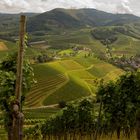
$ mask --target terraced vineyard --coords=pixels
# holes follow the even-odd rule
[[[100,79],[104,79],[105,81],[114,80],[119,76],[124,73],[124,71],[108,63],[93,57],[90,57],[85,59],[84,57],[81,58],[77,57],[79,58],[75,58],[75,62],[76,61],[85,67],[87,71],[91,74],[96,78]]]
[[[31,89],[31,92],[29,92],[26,98],[26,101],[25,106],[30,107],[36,107],[41,106],[44,99],[45,98],[51,94],[66,83],[67,83],[67,77],[65,75],[61,74],[59,75],[58,75],[54,77],[47,78],[42,80],[43,79],[39,79],[37,84]]]
[[[78,56],[73,59],[67,60],[60,60],[48,63],[41,64],[37,65],[34,65],[35,75],[37,82],[31,90],[27,95],[26,99],[25,108],[31,108],[47,106],[57,104],[61,101],[70,101],[78,99],[82,97],[91,95],[95,96],[95,94],[97,86],[97,80],[95,79],[104,79],[107,81],[111,80],[115,80],[118,76],[119,75],[123,74],[123,71],[110,64],[109,64],[91,56],[92,57],[85,58],[83,57],[85,52],[79,52],[82,54],[78,54]]]
[[[76,62],[72,60],[65,60],[63,61],[58,62],[62,65],[62,68],[63,66],[66,70],[70,71],[71,70],[76,70],[83,69],[83,66]]]
[[[37,80],[37,84],[35,85],[34,86],[28,94],[26,98],[25,108],[33,107],[33,108],[41,106],[54,104],[58,104],[59,101],[64,100],[68,101],[85,96],[89,95],[90,92],[87,86],[84,81],[80,81],[78,75],[74,75],[73,72],[80,71],[83,69],[84,69],[84,67],[78,63],[72,60],[65,60],[63,61],[57,61],[40,65],[38,65],[34,66],[35,70],[35,75]],[[84,73],[88,76],[86,71],[83,70],[83,74]]]

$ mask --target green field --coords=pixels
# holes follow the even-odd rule
[[[103,40],[99,40],[93,37],[91,33],[92,29],[93,28],[83,28],[85,29],[69,30],[64,30],[64,31],[59,33],[59,35],[55,34],[56,33],[47,35],[44,38],[44,40],[48,41],[49,46],[53,47],[54,48],[61,49],[59,50],[63,49],[59,54],[61,55],[73,53],[73,50],[70,49],[73,47],[79,47],[83,48],[84,47],[91,48],[95,55],[98,56],[103,57],[101,56],[105,55],[106,49],[106,45],[100,42]],[[118,32],[116,36],[117,36],[117,40],[110,44],[109,43],[109,47],[112,49],[112,54],[116,56],[125,55],[131,57],[129,56],[133,56],[137,54],[140,54],[139,46],[140,44],[140,40],[132,36]],[[110,26],[108,27],[104,27],[106,30],[106,28],[110,30],[114,28],[114,26]],[[101,30],[102,32],[102,29]]]
[[[36,38],[39,38],[39,40],[48,42],[47,43],[47,45],[44,43],[45,44],[40,44],[32,45],[32,47],[28,48],[26,52],[26,55],[29,56],[34,56],[40,54],[40,50],[43,50],[42,46],[44,46],[49,46],[43,49],[53,48],[60,50],[59,55],[69,54],[73,53],[73,50],[71,48],[75,47],[82,48],[86,47],[87,48],[91,48],[95,56],[102,57],[106,54],[106,44],[105,46],[102,42],[101,44],[101,40],[97,39],[92,36],[91,31],[94,29],[92,28],[82,28],[84,29],[67,30],[69,29],[59,32],[59,36],[57,32],[46,34],[48,35],[40,36],[34,36],[36,35],[29,36],[29,40],[31,38],[36,41]],[[117,40],[109,45],[109,46],[112,50],[112,54],[116,56],[125,55],[130,57],[140,53],[139,47],[140,43],[140,41],[138,38],[125,34],[121,33],[117,33]],[[0,40],[0,42],[3,42],[8,49],[9,50],[0,50],[0,58],[4,56],[7,52],[15,51],[17,44],[18,43],[11,43],[10,41]],[[110,30],[114,28],[114,26],[110,26],[108,27],[104,27],[106,30],[106,28]],[[137,32],[136,29],[135,32]],[[102,32],[102,27],[101,30]]]
[[[139,48],[140,44],[140,40],[127,36],[123,35],[120,35],[117,41],[113,44],[111,46],[113,49],[113,54],[117,55],[121,55],[123,54],[127,56],[134,56],[136,54],[140,54],[140,50]]]
[[[115,80],[119,75],[124,74],[122,70],[112,65],[91,56],[87,58],[84,58],[84,52],[80,51],[76,57],[72,57],[71,59],[63,60],[55,60],[57,61],[41,64],[37,64],[32,67],[34,67],[35,77],[37,81],[37,82],[33,87],[29,93],[27,94],[25,106],[26,108],[33,107],[37,107],[46,106],[57,104],[61,101],[65,101],[67,102],[79,99],[82,97],[87,96],[91,96],[89,95],[95,96],[96,88],[96,82],[95,84],[96,79],[101,80],[99,79],[103,79],[107,82],[110,80]]]

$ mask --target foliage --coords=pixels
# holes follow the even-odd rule
[[[136,126],[136,113],[139,109],[140,105],[140,72],[136,72],[138,73],[128,73],[122,76],[115,82],[111,82],[107,84],[103,83],[103,81],[99,84],[101,84],[97,93],[97,100],[102,102],[101,103],[101,114],[99,118],[98,115],[100,113],[96,113],[99,107],[99,103],[95,104],[93,98],[86,98],[81,100],[77,103],[73,103],[69,104],[61,111],[56,115],[55,115],[39,126],[37,130],[36,131],[37,126],[31,128],[31,135],[38,134],[40,134],[39,138],[54,137],[59,137],[59,140],[60,139],[71,134],[74,139],[76,135],[80,135],[80,137],[83,135],[94,135],[97,130],[98,130],[98,135],[104,135],[111,136],[115,134],[113,133],[117,133],[117,137],[120,138],[121,133],[126,137],[130,137],[134,131]],[[29,133],[30,129],[26,131]],[[94,106],[96,105],[96,109]]]
[[[6,126],[7,124],[8,126],[8,122],[11,123],[10,119],[11,119],[12,108],[12,104],[15,100],[15,91],[16,73],[17,55],[17,53],[15,53],[7,56],[4,60],[0,62],[0,101],[1,107],[7,117],[5,117]],[[34,76],[32,66],[31,68],[30,63],[29,61],[25,59],[24,61],[23,74],[23,82],[22,89],[23,87],[21,101],[23,103],[25,99],[25,93],[30,89],[32,84],[35,82],[33,78]]]
[[[67,103],[66,102],[62,100],[62,101],[59,102],[59,107],[62,108],[66,107],[67,105]]]
[[[40,125],[40,128],[36,130],[36,132],[41,131],[42,137],[46,137],[51,135],[56,136],[60,136],[65,135],[68,133],[77,134],[75,133],[84,134],[88,134],[93,133],[93,129],[95,125],[96,119],[94,119],[95,117],[94,110],[93,112],[94,106],[93,107],[94,100],[86,98],[87,99],[83,99],[77,103],[72,103],[68,105],[60,112],[56,115],[52,117],[44,123]],[[36,125],[34,128],[28,129],[26,134],[32,129],[34,129],[35,131]],[[30,131],[31,134],[32,136],[32,134]]]
[[[43,63],[48,62],[53,60],[53,58],[52,58],[46,54],[40,54],[34,58],[37,63]]]
[[[128,73],[122,76],[115,82],[110,82],[110,83],[105,85],[101,85],[98,92],[98,97],[99,95],[103,103],[103,114],[104,119],[103,124],[106,128],[104,133],[109,133],[114,134],[112,133],[117,132],[118,139],[120,136],[120,132],[124,132],[122,133],[126,136],[130,136],[133,131],[134,131],[136,123],[136,112],[138,109],[140,105],[140,73],[138,72],[136,73]]]
[[[104,28],[103,27],[95,29],[91,32],[93,36],[94,37],[99,40],[105,45],[111,44],[117,40],[116,31],[115,33],[114,29],[108,28]]]

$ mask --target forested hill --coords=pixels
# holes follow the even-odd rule
[[[34,16],[38,14],[34,13],[24,13],[14,14],[4,13],[0,13],[0,35],[3,35],[3,37],[6,33],[6,35],[8,34],[12,36],[13,35],[14,35],[18,34],[19,25],[19,21],[20,15],[24,14],[25,16],[26,14],[27,18],[33,17]]]
[[[30,18],[28,22],[28,29],[29,31],[42,30],[48,30],[56,27],[67,28],[72,28],[85,27],[92,26],[90,27],[101,26],[105,26],[118,25],[122,25],[130,23],[140,22],[140,18],[136,16],[128,14],[114,14],[108,13],[94,9],[62,9],[58,8],[60,9],[55,9],[51,11],[40,14],[36,16]]]
[[[32,32],[36,31],[47,30],[51,30],[59,27],[60,28],[74,28],[87,27],[92,26],[90,27],[118,25],[122,25],[130,23],[135,23],[140,22],[140,17],[135,16],[130,14],[113,14],[101,11],[94,9],[64,9],[58,8],[41,14],[27,13],[23,13],[27,15],[28,19],[27,28],[28,26],[28,31]],[[8,31],[13,32],[16,30],[17,26],[17,21],[20,14],[0,14],[0,26],[1,32],[3,28],[5,30],[3,31]]]

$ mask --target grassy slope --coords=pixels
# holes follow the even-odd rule
[[[119,55],[120,55],[124,54],[128,56],[132,56],[136,54],[140,54],[140,50],[139,48],[140,44],[140,40],[133,38],[128,36],[120,35],[117,41],[113,44],[111,46],[113,49],[113,53]]]
[[[45,98],[46,97],[46,99],[44,102],[45,105],[48,105],[57,103],[62,100],[67,100],[65,101],[76,99],[84,96],[89,95],[90,92],[87,86],[84,81],[79,81],[81,80],[77,77],[71,74],[70,71],[82,69],[84,68],[79,64],[72,60],[67,60],[69,61],[58,61],[34,66],[35,71],[35,75],[38,80],[38,85],[39,85],[38,89],[34,88],[33,91],[30,92],[29,95],[35,98],[33,94],[36,94],[38,97],[37,93],[35,93],[36,89],[39,94],[42,94],[47,93],[41,98]],[[61,81],[65,84],[62,87],[62,83],[59,83],[61,79],[57,76],[59,75],[63,75],[65,78]],[[32,98],[32,99],[28,101],[28,97],[29,98],[27,95],[27,107],[30,106],[28,102],[32,102],[30,101],[35,99]],[[46,86],[50,85],[48,88],[51,86],[51,90],[48,91],[48,92],[44,90],[47,90]],[[59,89],[58,90],[51,92],[49,92],[55,89]],[[58,83],[57,88],[56,86],[56,82]],[[41,89],[43,91],[40,91]],[[40,87],[40,90],[39,89]],[[46,96],[47,95],[47,98]]]
[[[80,47],[86,47],[90,48],[94,51],[95,55],[99,56],[100,55],[104,55],[106,50],[106,47],[98,40],[94,38],[91,34],[91,30],[90,28],[88,29],[73,30],[69,31],[71,30],[66,31],[68,30],[62,32],[57,35],[56,34],[48,35],[46,36],[46,40],[48,41],[50,45],[56,48],[64,48],[64,49],[75,46]],[[140,50],[139,48],[140,44],[140,40],[129,36],[130,35],[125,35],[121,33],[117,33],[117,37],[118,37],[117,41],[113,42],[110,46],[112,49],[113,47],[113,54],[116,55],[120,55],[125,54],[128,56],[137,55],[135,54],[140,54]],[[111,29],[113,27],[111,26],[107,28]],[[65,53],[67,53],[66,51]]]
[[[83,97],[89,95],[89,91],[83,84],[85,83],[78,81],[80,80],[70,79],[68,83],[66,85],[59,89],[55,92],[49,96],[48,97],[44,102],[45,105],[55,104],[59,102],[60,101],[70,101],[78,99],[81,97]]]
[[[88,95],[95,92],[94,85],[94,80],[97,78],[102,78],[107,79],[107,81],[111,79],[115,79],[116,77],[122,73],[122,71],[111,65],[92,57],[84,58],[86,52],[82,51],[80,52],[79,50],[79,54],[71,60],[60,61],[39,65],[34,66],[35,70],[35,73],[36,77],[39,82],[38,86],[34,87],[33,91],[31,91],[29,95],[30,95],[34,94],[33,98],[36,94],[37,95],[33,102],[33,104],[31,100],[29,104],[26,104],[27,107],[35,106],[39,106],[43,103],[46,105],[50,104],[57,103],[62,99],[67,101],[70,100],[84,96]],[[68,44],[75,45],[79,47],[89,47],[93,50],[95,55],[97,54],[104,53],[105,51],[105,47],[99,42],[101,41],[96,40],[92,37],[90,33],[90,29],[80,29],[82,30],[69,31],[62,34],[60,36],[56,35],[48,36],[48,40],[53,44],[52,42],[56,43],[57,45],[59,41],[61,45],[66,43]],[[6,45],[8,49],[8,51],[6,51],[0,52],[1,57],[5,56],[5,53],[10,52],[16,51],[16,44],[7,41],[3,41]],[[39,53],[40,52],[33,48],[28,48],[25,55],[30,56],[35,55]],[[59,52],[62,53],[69,53],[73,50],[70,49],[65,51]],[[71,88],[70,87],[74,90],[69,90],[68,96],[65,94],[68,92],[67,88]],[[77,93],[76,94],[78,88],[81,93],[81,94]],[[60,73],[62,77],[57,77]],[[49,77],[54,80],[53,81],[48,79]],[[41,101],[36,101],[37,97],[41,97],[37,99]],[[74,96],[70,97],[71,93]],[[60,93],[61,92],[61,96],[58,96]],[[122,41],[118,41],[119,44]],[[134,39],[132,40],[136,42]],[[55,98],[53,101],[53,97]],[[123,47],[123,42],[122,45]],[[117,49],[117,44],[116,47]],[[65,86],[67,87],[66,89]],[[74,91],[73,93],[71,92]]]
[[[109,64],[98,59],[93,57],[93,56],[85,58],[84,56],[85,51],[79,53],[76,57],[71,58],[68,60],[60,60],[48,63],[42,64],[34,65],[35,75],[38,82],[37,86],[33,87],[33,88],[27,97],[26,107],[35,107],[43,105],[49,105],[56,104],[60,101],[64,100],[65,101],[70,101],[78,99],[84,96],[95,95],[96,88],[95,81],[96,79],[100,79],[102,78],[106,80],[107,81],[111,80],[115,80],[119,75],[123,74],[123,71],[110,64]]]
[[[109,75],[109,74],[114,72],[114,76],[113,73],[108,80],[111,80],[117,77],[121,74],[123,73],[123,71],[112,65],[103,61],[93,57],[83,58],[85,57],[80,58],[78,56],[75,60],[79,63],[86,67],[90,67],[89,68],[87,71],[91,73],[91,74],[97,78],[102,78],[106,79],[105,75],[106,76]],[[116,72],[118,73],[115,73]]]
[[[46,40],[47,41],[49,46],[60,49],[64,49],[72,47],[86,47],[91,48],[96,56],[98,56],[105,55],[106,49],[106,47],[98,40],[94,38],[91,34],[91,28],[84,29],[70,30],[66,30],[56,33],[58,32],[51,33],[47,35],[44,35],[42,40]],[[137,39],[120,33],[117,34],[118,40],[109,46],[112,48],[113,48],[113,54],[118,55],[120,55],[125,54],[129,56],[137,54],[140,54],[139,44],[140,46],[140,40]],[[2,41],[5,43],[9,50],[0,52],[0,56],[4,57],[5,53],[13,51],[16,49],[15,44],[8,41]],[[35,48],[29,48],[26,53],[29,56],[31,56],[39,54],[39,50]],[[73,52],[70,48],[69,50],[65,51],[63,51],[59,54],[67,53],[67,51],[69,51],[69,53]],[[37,37],[40,38],[42,38],[42,36],[32,36],[33,39]],[[113,27],[111,26],[107,28],[111,29]]]

